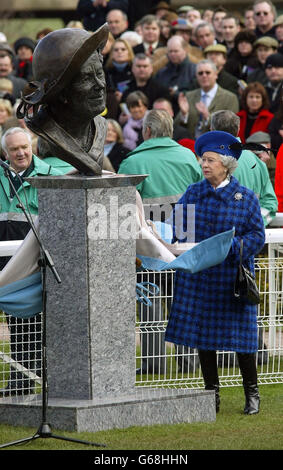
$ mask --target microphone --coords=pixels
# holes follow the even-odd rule
[[[12,171],[16,174],[18,173],[14,168],[7,163],[5,162],[0,158],[0,166],[4,168],[6,170]]]

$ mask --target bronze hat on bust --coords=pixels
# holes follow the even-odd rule
[[[93,52],[98,49],[102,50],[107,41],[109,32],[107,23],[106,23],[92,34],[83,29],[69,28],[65,28],[57,30],[51,32],[41,39],[34,50],[33,59],[33,74],[34,80],[30,82],[24,91],[21,104],[18,109],[18,117],[23,117],[21,108],[25,105],[33,106],[42,104],[50,101],[59,94],[62,89],[69,83],[80,68]]]

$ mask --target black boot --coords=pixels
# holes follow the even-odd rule
[[[216,355],[216,351],[198,350],[198,353],[203,376],[205,385],[205,390],[215,390],[216,413],[218,413],[220,408],[219,380],[218,375],[217,362]]]
[[[257,384],[257,374],[256,365],[255,354],[249,354],[237,353],[239,365],[243,379],[243,384],[245,395],[246,400],[244,409],[244,413],[250,415],[259,413],[260,403],[260,399],[259,392]]]
[[[244,411],[245,414],[250,414],[248,415],[256,414],[259,412],[260,402],[260,398],[258,388],[256,384],[245,384],[244,387],[245,394],[246,400]]]

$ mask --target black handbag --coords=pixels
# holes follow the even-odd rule
[[[240,261],[238,269],[234,286],[234,296],[238,299],[253,304],[260,304],[260,297],[259,292],[256,281],[254,276],[248,269],[244,267],[242,263],[243,247],[243,241],[241,238],[240,245]]]

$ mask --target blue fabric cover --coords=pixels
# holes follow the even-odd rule
[[[37,272],[21,280],[16,281],[0,288],[0,308],[8,314],[18,318],[29,318],[42,311],[42,292],[41,273]]]
[[[170,269],[176,269],[192,273],[195,273],[208,268],[214,266],[223,262],[229,253],[234,235],[234,228],[216,235],[202,241],[189,250],[183,253],[170,263],[154,258],[138,255],[138,258],[141,260],[143,269],[158,271],[162,271]]]

